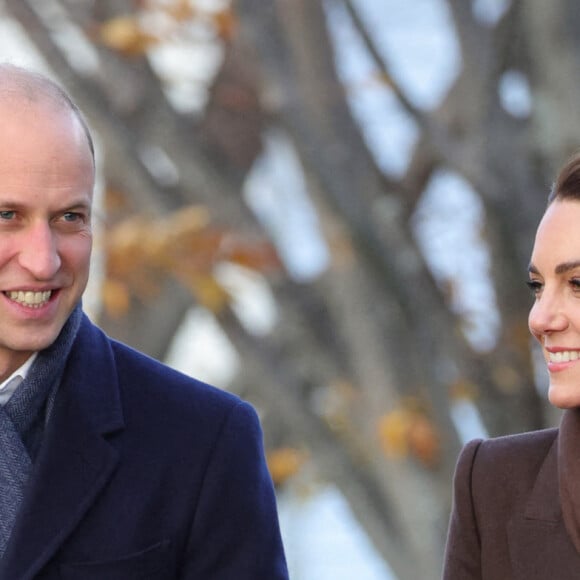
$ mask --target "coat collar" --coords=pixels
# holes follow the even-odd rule
[[[530,495],[526,504],[524,513],[515,517],[508,523],[508,539],[514,580],[526,580],[551,577],[560,579],[577,578],[580,567],[580,552],[575,545],[572,534],[568,531],[571,513],[570,499],[566,494],[571,493],[580,500],[580,481],[575,479],[580,475],[580,464],[576,461],[572,461],[576,455],[580,432],[580,418],[567,411],[563,417],[559,432],[542,464]]]
[[[563,415],[560,427],[558,442],[558,460],[559,488],[564,522],[569,535],[577,550],[580,554],[580,410],[576,409],[566,410]]]
[[[104,436],[123,428],[123,422],[115,364],[110,344],[105,335],[84,317],[68,360],[53,411],[22,508],[2,563],[0,577],[30,580],[51,559],[82,518],[112,474],[118,462],[118,454]]]

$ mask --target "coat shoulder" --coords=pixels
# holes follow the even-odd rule
[[[261,440],[261,430],[255,409],[236,395],[184,374],[122,343],[111,341],[121,406],[124,420],[128,428],[127,434],[141,434],[141,440],[145,441],[145,433],[150,435],[152,445],[166,441],[196,441],[199,448],[212,445],[226,433],[230,433],[232,424],[238,425],[236,431],[247,440]],[[224,430],[226,425],[230,426],[230,430]]]
[[[112,340],[111,343],[121,391],[128,397],[135,395],[143,402],[150,398],[159,404],[198,405],[202,404],[216,410],[222,408],[226,410],[243,402],[237,395],[211,385],[183,373],[140,352],[122,343]]]
[[[464,449],[458,463],[457,474],[459,478],[467,476],[467,480],[471,482],[472,496],[476,512],[480,512],[479,517],[480,522],[494,520],[493,527],[501,520],[522,511],[535,485],[541,470],[552,453],[556,453],[555,444],[558,434],[558,429],[552,428],[536,431],[473,442]]]
[[[474,463],[474,469],[483,473],[488,472],[493,473],[495,479],[512,481],[521,479],[525,480],[527,475],[534,478],[539,470],[558,435],[558,429],[551,428],[541,430],[493,438],[481,441],[477,448]]]

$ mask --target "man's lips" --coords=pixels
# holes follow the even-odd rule
[[[40,291],[28,290],[14,290],[3,292],[6,297],[12,301],[24,306],[32,308],[40,308],[49,302],[54,292],[53,290],[44,290]]]

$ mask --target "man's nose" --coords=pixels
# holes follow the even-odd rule
[[[61,259],[58,250],[56,236],[48,223],[41,222],[32,225],[27,231],[24,237],[22,246],[19,253],[19,262],[22,268],[30,272],[36,280],[49,280],[54,276],[61,266]]]
[[[560,298],[548,292],[544,291],[540,298],[538,298],[530,310],[528,322],[530,330],[534,335],[540,335],[565,330],[568,325],[568,318]]]

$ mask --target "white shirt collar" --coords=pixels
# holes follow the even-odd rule
[[[22,381],[25,379],[30,369],[36,358],[38,353],[35,353],[26,360],[26,362],[17,369],[6,379],[0,384],[0,405],[4,405],[8,401]]]

